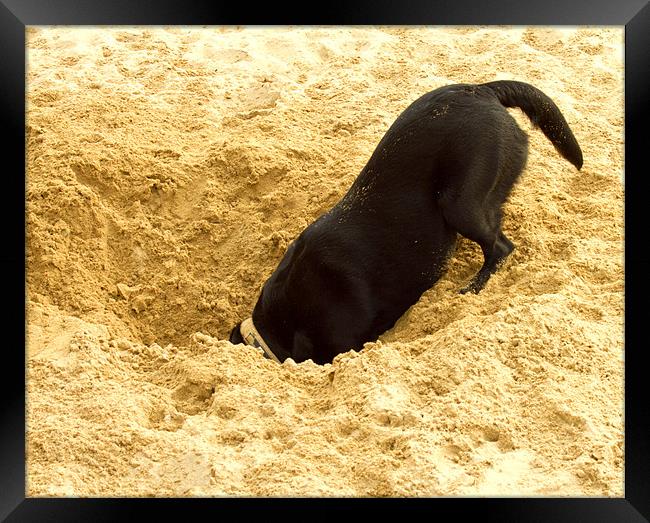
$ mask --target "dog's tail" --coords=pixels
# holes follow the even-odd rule
[[[518,107],[525,113],[534,125],[539,127],[561,155],[580,170],[583,164],[583,158],[581,149],[568,124],[555,103],[540,90],[529,84],[517,81],[496,81],[483,84],[483,86],[490,88],[496,95],[501,104],[507,107]]]

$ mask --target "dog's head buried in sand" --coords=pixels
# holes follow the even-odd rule
[[[400,115],[386,133],[350,189],[333,208],[310,224],[289,246],[280,263],[264,285],[251,317],[234,327],[229,338],[232,343],[245,343],[261,348],[266,356],[280,363],[290,357],[297,363],[311,358],[317,364],[330,363],[338,353],[361,349],[366,342],[374,341],[387,330],[442,276],[459,234],[479,244],[485,257],[482,267],[460,292],[479,292],[515,247],[501,230],[502,206],[527,162],[528,138],[505,108],[518,106],[553,144],[559,153],[579,170],[582,165],[582,151],[556,104],[537,88],[523,82],[497,81],[478,85],[461,84],[442,87],[420,97]]]

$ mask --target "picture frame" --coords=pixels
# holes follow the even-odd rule
[[[3,74],[0,83],[1,114],[7,134],[3,150],[12,163],[5,170],[11,189],[4,206],[9,227],[1,264],[10,271],[5,320],[14,335],[5,347],[7,363],[3,386],[0,504],[0,521],[96,521],[137,520],[159,510],[170,517],[187,517],[187,510],[202,510],[222,518],[226,512],[240,518],[247,512],[267,516],[270,509],[287,508],[295,514],[375,510],[423,513],[437,519],[477,517],[491,521],[590,521],[647,521],[650,516],[650,489],[648,472],[650,435],[647,412],[642,403],[644,378],[641,360],[643,346],[637,337],[647,309],[638,302],[648,289],[647,277],[638,272],[648,266],[647,257],[639,252],[635,238],[645,221],[640,212],[642,188],[625,192],[625,498],[447,498],[383,500],[365,499],[183,499],[67,498],[51,499],[25,498],[25,354],[19,351],[18,344],[25,346],[25,184],[18,172],[25,174],[25,27],[35,25],[315,25],[625,25],[625,185],[644,184],[646,173],[640,171],[639,156],[646,131],[639,126],[647,114],[650,73],[650,8],[644,0],[540,2],[513,2],[502,0],[488,4],[473,0],[414,2],[397,5],[388,1],[319,5],[303,12],[268,4],[254,8],[201,1],[169,2],[86,1],[0,0],[0,51]]]

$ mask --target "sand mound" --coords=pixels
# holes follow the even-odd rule
[[[28,29],[27,186],[28,354],[28,496],[242,496],[623,495],[623,28],[123,28],[32,28]],[[578,173],[518,111],[511,112],[530,137],[529,165],[505,208],[504,229],[518,248],[479,296],[457,293],[482,263],[479,247],[462,239],[446,275],[377,342],[337,357],[331,365],[272,363],[255,350],[226,342],[231,326],[249,314],[262,285],[295,235],[344,194],[395,117],[418,96],[447,83],[488,81],[512,78],[533,83],[557,102],[583,148],[585,165]]]

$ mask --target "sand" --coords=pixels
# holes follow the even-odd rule
[[[623,247],[623,27],[226,27],[30,27],[27,32],[27,496],[624,496]],[[504,209],[504,229],[517,248],[479,296],[457,293],[483,263],[479,246],[461,238],[446,275],[377,342],[338,356],[331,365],[273,363],[254,349],[226,341],[233,324],[249,316],[260,289],[293,238],[344,194],[391,123],[417,97],[444,84],[512,79],[533,83],[557,102],[581,145],[586,163],[580,172],[559,156],[547,139],[517,110],[510,111],[530,137],[529,164]]]

